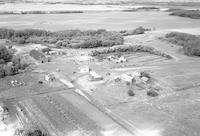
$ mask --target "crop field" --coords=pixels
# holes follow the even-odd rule
[[[34,101],[42,111],[49,119],[59,132],[68,133],[69,133],[79,129],[77,128],[80,128],[90,133],[95,131],[95,129],[99,129],[98,128],[95,124],[95,122],[92,122],[89,118],[79,111],[72,105],[68,102],[62,97],[58,95],[53,95],[55,96],[48,96],[35,98]],[[98,131],[95,132],[97,132],[98,134]]]
[[[93,29],[122,30],[131,30],[140,26],[147,28],[152,28],[154,27],[159,30],[164,29],[184,29],[189,28],[194,29],[199,29],[199,25],[200,21],[198,20],[191,20],[187,18],[183,18],[179,17],[169,16],[167,12],[157,12],[153,11],[145,12],[105,12],[95,13],[97,12],[92,13],[68,14],[45,14],[23,15],[0,15],[0,27],[4,27],[17,29],[21,29],[30,28],[51,30],[55,31],[58,30],[79,29],[84,30]]]

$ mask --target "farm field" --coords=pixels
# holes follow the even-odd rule
[[[153,11],[143,12],[142,11],[136,12],[118,12],[115,11],[111,12],[98,12],[90,13],[92,12],[87,13],[65,14],[50,14],[16,15],[0,15],[0,27],[4,27],[16,29],[23,29],[27,28],[40,29],[52,30],[53,31],[59,30],[78,29],[84,30],[93,29],[97,29],[118,30],[116,31],[123,30],[131,30],[140,26],[147,28],[151,28],[155,27],[158,30],[176,29],[184,30],[184,29],[188,30],[192,29],[192,30],[196,29],[196,31],[200,29],[199,25],[200,21],[198,20],[191,20],[191,19],[172,16],[169,16],[167,12],[157,12]]]

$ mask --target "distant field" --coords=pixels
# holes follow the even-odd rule
[[[0,27],[12,28],[17,29],[34,28],[45,29],[54,31],[58,30],[73,29],[83,29],[81,30],[90,29],[99,29],[103,28],[109,30],[114,30],[133,29],[139,26],[142,26],[147,28],[151,28],[155,27],[157,30],[170,29],[190,29],[199,28],[200,20],[192,20],[187,18],[183,18],[174,16],[169,16],[167,12],[157,12],[153,11],[147,12],[118,12],[113,12],[84,13],[70,14],[49,14],[27,15],[0,15]]]

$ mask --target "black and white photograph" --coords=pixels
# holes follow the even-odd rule
[[[200,136],[200,0],[0,0],[0,136]]]

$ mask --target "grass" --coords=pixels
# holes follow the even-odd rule
[[[200,56],[200,38],[199,36],[183,33],[176,32],[172,32],[167,34],[166,35],[165,37],[167,41],[172,43],[175,44],[182,46],[185,54],[188,55]]]

